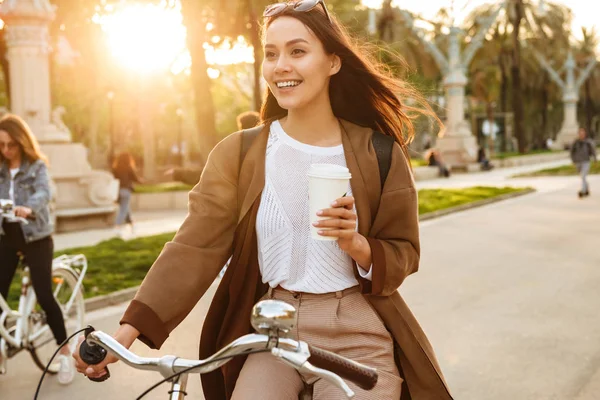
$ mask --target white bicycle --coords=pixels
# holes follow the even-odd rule
[[[183,400],[187,395],[186,388],[189,373],[204,374],[215,370],[233,358],[259,352],[267,352],[299,371],[310,383],[300,395],[299,399],[304,400],[312,399],[312,386],[316,380],[323,379],[337,387],[349,398],[353,398],[355,394],[344,380],[350,381],[367,391],[374,388],[378,379],[377,370],[354,361],[311,345],[303,341],[296,341],[289,336],[297,321],[297,313],[294,307],[284,302],[276,300],[262,300],[254,306],[251,315],[251,324],[257,332],[240,337],[205,360],[189,360],[170,355],[159,358],[143,358],[127,349],[106,333],[94,330],[91,326],[86,329],[86,340],[81,343],[80,354],[83,361],[91,365],[100,363],[109,352],[128,365],[136,369],[159,372],[164,378],[137,398],[139,400],[162,383],[171,382],[171,388],[168,393],[170,400]],[[100,382],[105,380],[111,375],[107,373],[103,377],[91,380]],[[266,375],[264,379],[272,379]]]
[[[12,309],[6,300],[0,294],[0,374],[6,373],[6,361],[25,349],[29,352],[35,364],[42,370],[46,368],[56,348],[54,337],[46,321],[46,315],[37,302],[36,296],[31,283],[29,268],[21,255],[20,261],[21,277],[21,289],[17,310]],[[84,255],[77,255],[73,256],[63,255],[53,260],[52,273],[52,281],[53,293],[62,311],[68,336],[84,327],[85,311],[82,282],[87,270],[87,261]],[[11,201],[1,200],[0,205],[0,214],[5,221],[25,224],[29,221],[14,215],[13,206]],[[60,366],[59,362],[53,362],[48,368],[48,373],[56,374]],[[75,343],[70,343],[74,349]]]

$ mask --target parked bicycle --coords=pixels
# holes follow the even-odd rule
[[[335,354],[310,345],[306,342],[293,340],[289,335],[297,320],[296,310],[289,304],[276,300],[263,300],[255,305],[251,314],[251,324],[258,333],[246,335],[236,340],[205,360],[188,360],[169,355],[158,358],[150,358],[140,357],[127,349],[106,333],[89,328],[80,348],[80,354],[83,361],[91,365],[100,363],[109,352],[128,365],[137,369],[158,372],[165,378],[137,398],[139,399],[164,382],[171,382],[171,389],[169,393],[169,400],[183,400],[187,395],[186,390],[188,374],[193,373],[201,374],[213,371],[225,364],[232,358],[258,352],[269,352],[297,370],[312,384],[319,379],[324,379],[341,389],[349,399],[355,395],[344,379],[353,382],[363,389],[370,390],[377,384],[378,375],[376,370]],[[312,390],[306,390],[300,399],[305,400],[312,398]],[[99,379],[105,380],[108,374]]]
[[[49,327],[46,322],[46,315],[37,302],[35,293],[31,284],[30,271],[22,255],[19,260],[21,273],[21,287],[17,310],[12,309],[5,298],[0,295],[0,374],[6,373],[7,360],[24,350],[29,352],[35,364],[43,371],[48,365],[48,373],[55,374],[59,371],[59,362],[49,363],[52,356],[56,349],[55,340]],[[84,327],[85,311],[82,282],[87,270],[87,261],[84,255],[77,255],[73,256],[63,255],[53,260],[52,273],[52,283],[53,293],[63,313],[67,335]],[[0,200],[0,220],[20,224],[12,224],[20,230],[20,225],[29,223],[26,219],[15,216],[13,202],[8,200]],[[71,343],[73,348],[76,343]]]

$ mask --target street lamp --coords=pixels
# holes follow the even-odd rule
[[[109,151],[108,158],[109,166],[111,165],[114,159],[115,155],[115,142],[113,122],[113,101],[115,94],[112,90],[107,93],[107,98],[109,102]]]
[[[178,158],[179,166],[183,168],[183,150],[182,129],[183,115],[183,111],[181,108],[177,108],[176,111],[176,115],[178,119],[178,132],[177,136],[178,148]]]

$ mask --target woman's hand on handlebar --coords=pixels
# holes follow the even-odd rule
[[[80,357],[80,349],[81,343],[85,340],[84,336],[81,336],[76,349],[72,355],[76,362],[76,368],[79,373],[81,373],[90,378],[100,378],[106,374],[106,368],[109,364],[117,362],[118,360],[115,356],[109,353],[103,361],[95,365],[86,364]],[[128,349],[129,349],[140,333],[137,329],[132,326],[127,324],[122,324],[113,336],[118,342]]]
[[[33,212],[31,208],[23,206],[17,206],[14,208],[14,212],[15,216],[23,218],[29,218],[32,214]]]

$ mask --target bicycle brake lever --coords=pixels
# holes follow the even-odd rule
[[[314,366],[308,361],[308,355],[301,350],[298,352],[287,351],[276,347],[271,350],[272,355],[276,356],[302,373],[306,374],[310,374],[328,381],[343,390],[348,399],[354,398],[355,394],[343,379],[334,373]]]

